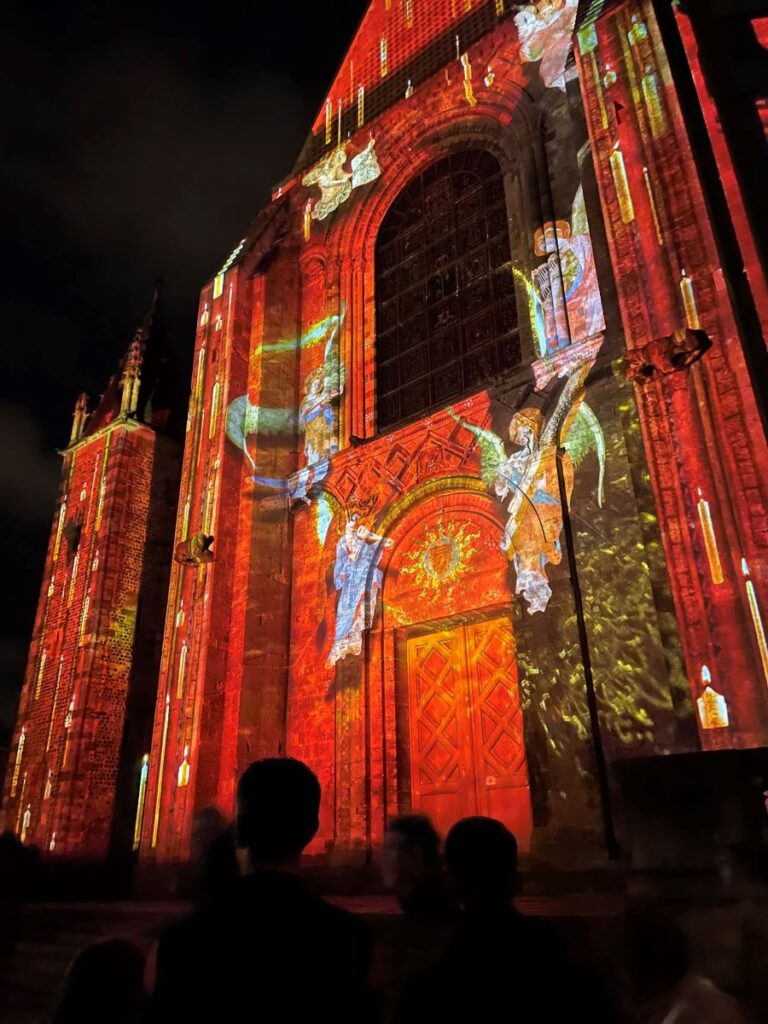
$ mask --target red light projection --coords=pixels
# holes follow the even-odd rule
[[[485,812],[506,820],[530,852],[565,861],[603,847],[597,747],[607,761],[703,748],[755,746],[768,741],[766,447],[685,127],[650,3],[628,1],[579,23],[574,0],[524,5],[376,2],[370,7],[292,176],[201,296],[188,427],[172,572],[151,754],[142,785],[141,857],[147,866],[187,857],[193,814],[210,803],[232,810],[237,773],[255,757],[283,753],[305,759],[323,783],[322,825],[309,853],[349,863],[380,842],[389,816],[410,808],[424,809],[444,831],[460,815]]]
[[[430,813],[444,830],[463,813],[491,813],[508,821],[526,848],[562,848],[559,835],[590,845],[600,828],[587,686],[594,685],[605,757],[764,742],[768,733],[768,681],[764,670],[765,445],[753,428],[754,408],[681,119],[649,6],[630,2],[577,29],[576,68],[566,66],[577,5],[477,5],[493,20],[418,77],[407,69],[431,58],[460,5],[414,5],[373,3],[322,110],[293,187],[272,204],[215,293],[203,291],[178,540],[201,530],[216,537],[211,564],[173,570],[142,854],[158,862],[186,856],[192,812],[212,801],[230,808],[237,770],[257,755],[282,751],[307,760],[324,784],[321,830],[310,852],[348,857],[380,841],[387,816],[412,806]],[[499,163],[502,199],[485,196],[483,183],[449,155],[481,150]],[[503,363],[476,358],[501,330],[496,321],[510,299],[515,307],[516,355]],[[506,258],[482,270],[496,231],[489,218],[499,203],[510,234]],[[446,402],[409,398],[452,379],[463,383]],[[368,103],[383,79],[405,75],[402,94]],[[576,564],[570,564],[563,539],[568,515]],[[590,644],[591,685],[582,666],[582,637]],[[389,209],[400,219],[376,247]],[[573,598],[574,572],[584,596],[583,612]],[[399,403],[376,423],[390,393]]]

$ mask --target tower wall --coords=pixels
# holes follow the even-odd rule
[[[168,510],[174,507],[177,480],[175,447],[146,426],[124,418],[75,443],[64,452],[62,482],[49,548],[5,787],[3,808],[6,826],[49,853],[101,859],[110,851],[130,852],[132,828],[125,802],[135,802],[140,756],[148,742],[147,729],[154,701],[158,646],[152,622],[164,588],[168,561]]]

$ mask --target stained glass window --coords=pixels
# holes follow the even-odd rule
[[[377,424],[379,431],[455,400],[463,394],[479,388],[498,373],[521,362],[503,179],[497,160],[486,150],[463,150],[432,165],[410,183],[393,204],[382,225],[376,247],[377,330],[376,334]]]

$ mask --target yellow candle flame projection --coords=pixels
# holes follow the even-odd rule
[[[19,799],[18,811],[16,819],[15,830],[16,834],[18,835],[21,825],[21,818],[24,806],[24,797],[27,779],[27,773],[23,772],[21,791]]]
[[[216,482],[215,476],[216,472],[215,467],[213,473],[209,480],[207,487],[202,519],[203,533],[210,533],[212,528],[212,521],[214,513],[215,486]]]
[[[634,47],[646,39],[648,35],[647,27],[638,14],[631,15],[631,26],[627,36],[630,44]]]
[[[143,820],[146,801],[146,793],[149,765],[149,754],[143,754],[142,763],[139,776],[139,785],[133,837],[133,849],[137,850],[140,845]]]
[[[629,224],[634,220],[635,216],[623,155],[619,147],[618,140],[614,146],[610,156],[610,166],[619,205],[621,219],[624,224]]]
[[[183,509],[180,540],[184,540],[188,537],[189,526],[191,507],[190,498],[188,497],[185,502]]]
[[[698,514],[704,540],[706,553],[713,583],[717,585],[724,583],[724,577],[716,537],[714,530],[709,502],[703,496],[700,487],[698,493],[699,500],[697,506]]]
[[[413,0],[406,0],[405,6],[406,24],[409,29],[413,27],[414,19],[414,9]]]
[[[764,678],[768,684],[768,643],[754,585],[752,581],[748,564],[745,559],[742,559],[742,571],[745,581],[746,592],[762,666]]]
[[[340,97],[338,101],[337,112],[337,147],[341,147],[342,129],[342,109],[342,101]]]
[[[186,675],[188,656],[188,646],[186,640],[182,644],[179,660],[176,695],[178,700],[183,694]]]
[[[221,391],[221,385],[217,378],[212,391],[210,420],[209,425],[209,439],[212,439],[215,435],[218,424],[218,418],[220,409]]]
[[[604,130],[608,130],[609,124],[608,115],[596,58],[594,51],[589,51],[588,56],[589,56],[596,96],[600,113],[601,124]]]
[[[71,745],[71,734],[70,730],[72,725],[75,706],[75,700],[73,695],[64,720],[64,728],[66,733],[63,753],[61,765],[62,769],[67,766]]]
[[[64,659],[60,656],[54,691],[52,707],[46,743],[46,753],[49,751],[52,737],[53,726],[56,714],[61,677],[63,669]]]
[[[22,727],[21,733],[19,739],[10,790],[10,796],[15,798],[22,764],[24,749],[26,741],[26,727]]]
[[[48,769],[43,795],[43,800],[47,800],[50,798],[52,791],[52,770]]]
[[[203,384],[204,384],[204,368],[206,352],[205,347],[202,347],[198,354],[197,372],[195,382],[195,394],[196,404],[199,406],[201,400]]]
[[[700,325],[695,298],[693,283],[692,279],[686,275],[685,269],[681,267],[681,279],[679,285],[682,297],[686,320],[688,327],[694,330],[699,329]]]
[[[54,852],[56,847],[56,830],[51,834],[51,838],[48,846],[49,852]]]
[[[312,212],[313,204],[312,199],[308,199],[305,205],[303,221],[303,237],[306,242],[310,241],[311,235]]]
[[[703,665],[701,672],[701,680],[703,688],[701,694],[697,700],[697,708],[702,728],[709,729],[727,728],[729,724],[729,717],[727,703],[724,696],[716,691],[711,685],[711,675],[707,665]]]
[[[36,684],[34,694],[34,699],[37,700],[40,694],[47,658],[47,652],[43,651],[40,658],[36,680]]]
[[[379,52],[380,60],[380,77],[385,77],[388,73],[388,61],[387,40],[385,36],[382,36],[380,40]]]
[[[75,554],[70,575],[70,582],[67,599],[67,607],[71,606],[73,602],[75,586],[76,582],[79,564],[79,551]]]
[[[104,452],[104,459],[101,468],[101,477],[99,487],[97,510],[95,527],[97,532],[101,529],[103,513],[103,509],[106,492],[107,480],[107,471],[110,449],[110,439],[108,435],[106,440]]]
[[[332,137],[332,104],[330,98],[327,98],[325,106],[325,144],[330,144]]]
[[[357,126],[361,128],[364,123],[365,117],[365,88],[363,84],[358,87],[357,100]]]
[[[22,843],[25,843],[28,832],[31,826],[31,805],[28,804],[23,816],[20,838]]]
[[[666,119],[658,86],[658,80],[652,65],[648,64],[645,68],[645,73],[641,81],[641,87],[647,110],[652,137],[657,138],[667,131]]]
[[[157,780],[154,814],[151,843],[152,848],[156,847],[158,838],[164,769],[168,732],[170,712],[170,695],[166,694],[161,740],[160,755]]]
[[[84,639],[89,609],[90,597],[87,595],[84,600],[81,612],[78,634],[78,639],[81,645]]]
[[[504,0],[495,0],[495,9],[497,16],[501,17],[504,13]]]
[[[67,504],[65,500],[60,507],[55,543],[54,546],[53,558],[54,562],[57,560],[59,553],[63,528],[64,521],[67,509]]]
[[[190,767],[188,759],[189,753],[189,746],[185,744],[183,760],[178,769],[177,782],[178,788],[185,788],[189,783],[190,771]]]
[[[464,53],[460,58],[463,69],[463,84],[465,97],[470,107],[477,107],[477,100],[474,94],[472,80],[472,69],[470,59],[468,53]]]
[[[655,199],[653,188],[649,172],[647,167],[643,167],[643,175],[653,219],[655,232],[659,246],[664,246],[664,240]]]

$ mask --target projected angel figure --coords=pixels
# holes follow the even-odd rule
[[[310,218],[320,221],[331,215],[340,206],[347,201],[353,190],[380,178],[381,170],[375,151],[375,140],[371,134],[366,147],[351,158],[351,170],[346,170],[347,154],[346,144],[340,145],[304,176],[301,183],[306,187],[315,185],[321,189],[321,197],[314,205],[309,213]]]
[[[269,408],[252,404],[247,395],[234,400],[229,407],[227,417],[227,437],[241,449],[254,470],[258,468],[248,447],[248,437],[255,434],[289,436],[299,426],[304,435],[304,452],[306,464],[288,478],[267,477],[255,474],[250,478],[253,482],[272,489],[291,500],[308,500],[308,493],[312,485],[324,479],[329,467],[327,459],[338,450],[337,414],[334,402],[345,391],[346,371],[338,356],[336,338],[344,316],[327,318],[327,332],[322,364],[306,377],[304,387],[305,394],[298,411],[288,408]]]
[[[580,186],[572,203],[571,222],[559,220],[547,224],[534,233],[534,253],[539,256],[546,256],[546,260],[533,270],[532,279],[535,300],[542,313],[544,338],[538,338],[540,354],[550,353],[572,342],[584,340],[604,329],[603,311],[584,202],[583,191]]]
[[[314,206],[311,213],[312,220],[324,220],[349,198],[353,188],[352,173],[346,170],[347,153],[344,146],[339,146],[320,163],[306,174],[302,180],[303,186],[318,185],[321,190],[321,197]]]
[[[311,466],[339,450],[336,426],[336,411],[332,402],[343,393],[344,374],[335,349],[331,346],[330,352],[326,346],[325,362],[306,377],[304,388],[305,394],[299,409],[299,426],[304,430],[304,451],[307,465]]]
[[[362,647],[362,632],[372,626],[377,596],[382,584],[382,574],[378,566],[384,548],[394,546],[394,541],[370,530],[363,521],[373,504],[374,499],[366,503],[351,506],[344,532],[337,544],[334,568],[334,586],[338,593],[334,641],[327,660],[330,667],[349,654],[360,655]]]
[[[454,418],[477,438],[481,454],[481,471],[484,481],[505,504],[507,519],[499,545],[513,565],[516,579],[516,590],[527,602],[529,614],[546,611],[552,592],[545,570],[546,565],[558,565],[562,561],[561,536],[563,521],[556,459],[558,435],[563,448],[562,463],[566,500],[570,502],[575,468],[591,450],[596,450],[600,465],[598,501],[602,506],[605,451],[603,435],[596,417],[583,401],[583,387],[591,364],[590,360],[577,368],[568,379],[551,414],[547,418],[533,405],[514,413],[508,428],[509,438],[516,449],[508,456],[503,440],[493,432],[470,424],[454,414]]]
[[[520,9],[514,18],[520,41],[520,57],[523,62],[540,62],[539,73],[545,87],[565,88],[564,70],[571,44],[579,0],[539,0]]]

